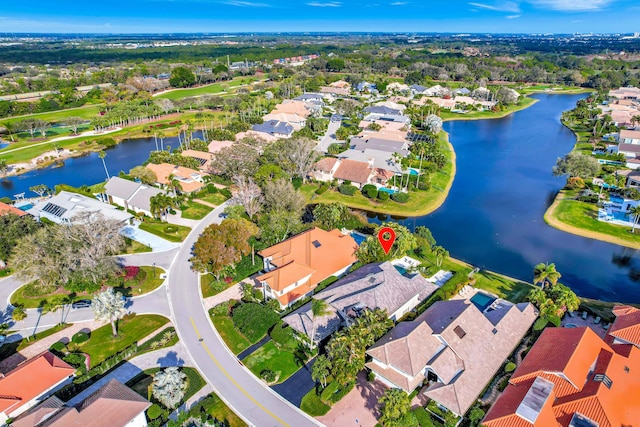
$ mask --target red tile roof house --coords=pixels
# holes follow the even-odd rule
[[[640,425],[640,310],[627,306],[616,306],[613,311],[617,318],[603,341],[589,327],[575,328],[547,328],[529,352],[524,360],[512,376],[506,389],[487,414],[483,422],[485,427],[616,427]]]
[[[345,273],[350,266],[357,261],[355,254],[358,246],[352,236],[343,234],[338,230],[326,231],[315,227],[257,253],[263,258],[265,273],[256,278],[262,284],[266,297],[279,300],[281,307],[285,308],[297,300],[312,293],[319,283],[332,276],[339,276]]]
[[[413,321],[401,322],[366,352],[373,360],[365,365],[384,383],[392,387],[400,388],[409,393],[422,384],[425,379],[430,383],[424,395],[457,415],[464,415],[475,402],[478,396],[491,380],[509,355],[514,351],[537,317],[537,312],[531,303],[510,304],[505,302],[494,310],[484,313],[468,300],[438,301]]]
[[[312,170],[312,177],[321,181],[329,181],[336,179],[341,183],[348,181],[356,187],[361,188],[366,184],[376,184],[383,186],[394,176],[393,172],[381,168],[377,168],[372,165],[373,161],[367,162],[346,159],[324,158],[314,164]]]
[[[5,375],[0,376],[0,423],[4,423],[9,418],[14,418],[36,405],[57,390],[71,381],[74,375],[75,369],[48,351],[46,351],[20,365]]]
[[[9,214],[13,214],[18,216],[22,216],[27,215],[27,212],[17,208],[12,205],[7,204],[3,202],[0,202],[0,216],[6,215]]]

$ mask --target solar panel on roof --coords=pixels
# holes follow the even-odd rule
[[[45,212],[58,217],[61,217],[68,210],[65,208],[63,208],[55,204],[51,203],[47,203],[42,210]]]
[[[312,243],[312,245],[316,248],[320,247],[321,245],[321,244],[318,240],[314,240]]]

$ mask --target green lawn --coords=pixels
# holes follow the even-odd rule
[[[220,193],[215,193],[213,194],[209,194],[203,197],[199,197],[197,198],[207,202],[208,202],[215,205],[219,205],[223,203],[227,200],[225,196]]]
[[[0,120],[0,125],[10,122],[16,122],[31,118],[38,119],[53,123],[61,122],[70,117],[80,117],[89,120],[96,116],[101,109],[101,105],[88,105],[76,108],[53,111],[51,112],[37,113],[24,116],[16,117]]]
[[[54,286],[39,286],[35,281],[24,285],[16,290],[11,296],[10,301],[12,305],[23,305],[24,308],[38,308],[41,302],[46,299],[48,302],[55,303],[61,302],[69,295],[62,290]]]
[[[501,118],[517,111],[519,111],[529,107],[537,101],[536,99],[527,97],[521,97],[518,104],[508,106],[505,110],[497,112],[489,111],[476,111],[463,114],[456,113],[445,110],[441,110],[441,116],[444,121],[455,120],[475,120],[488,119]]]
[[[138,226],[141,230],[149,232],[158,236],[171,242],[182,242],[187,236],[192,229],[189,227],[180,225],[170,224],[156,220],[147,219]]]
[[[234,86],[238,86],[244,84],[249,84],[257,81],[257,78],[250,76],[238,77],[229,81],[214,83],[211,84],[193,88],[178,89],[158,95],[158,96],[154,98],[175,100],[184,98],[204,95],[209,94],[214,94],[222,92]]]
[[[198,220],[202,219],[214,209],[205,205],[192,201],[187,201],[182,204],[188,208],[182,209],[181,213],[181,217],[188,219]]]
[[[252,344],[246,337],[235,328],[230,317],[225,315],[214,315],[212,318],[213,323],[217,331],[223,339],[231,351],[237,355]]]
[[[161,286],[165,279],[160,279],[160,275],[164,273],[164,270],[160,268],[151,266],[141,266],[138,275],[134,279],[124,282],[126,287],[118,289],[126,296],[137,296],[145,294],[154,290]]]
[[[277,384],[284,381],[304,365],[303,361],[297,359],[294,353],[283,348],[278,348],[275,343],[271,340],[247,357],[243,362],[251,371],[255,375],[259,377],[261,372],[266,369],[272,370],[277,375]]]
[[[316,392],[316,388],[312,388],[302,399],[301,402],[300,409],[312,416],[321,416],[326,414],[331,408],[331,407],[322,402]]]
[[[112,355],[124,349],[139,340],[149,335],[169,322],[168,318],[158,315],[138,315],[118,321],[118,337],[113,337],[110,323],[92,331],[89,341],[80,345],[80,350],[90,355],[90,362],[92,367],[97,365]]]
[[[126,246],[124,254],[131,254],[151,252],[153,250],[148,246],[144,245],[134,240],[125,237]]]
[[[445,152],[449,160],[442,170],[431,174],[432,189],[428,190],[421,190],[409,192],[410,197],[408,203],[398,203],[390,199],[384,202],[368,199],[359,192],[352,196],[343,195],[337,191],[329,190],[320,195],[314,194],[320,184],[316,183],[305,184],[300,188],[310,204],[340,202],[352,208],[365,210],[401,216],[416,216],[428,214],[436,209],[443,203],[447,196],[455,174],[455,154],[452,147],[448,141],[447,135],[443,131],[438,138],[438,144]]]
[[[251,254],[242,258],[242,260],[237,264],[234,272],[229,282],[223,281],[216,281],[214,276],[210,274],[201,274],[201,287],[203,298],[206,298],[217,294],[225,290],[232,285],[256,273],[262,269],[263,265],[262,261],[260,257],[255,257],[255,260],[252,260]]]
[[[551,225],[562,230],[587,237],[603,240],[607,240],[614,243],[638,249],[640,248],[640,229],[636,234],[632,233],[630,228],[597,220],[598,214],[598,209],[596,205],[571,199],[573,193],[567,192],[563,192],[557,196],[554,209],[550,208],[545,215],[545,221]]]

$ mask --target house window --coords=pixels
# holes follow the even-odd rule
[[[612,381],[607,375],[603,374],[595,374],[593,380],[597,382],[602,382],[606,387],[610,389],[612,385]]]
[[[630,368],[627,366],[625,366],[624,369],[625,372],[628,373],[630,372]]]
[[[466,334],[466,333],[462,328],[461,326],[456,326],[454,329],[454,331],[457,335],[459,338],[463,338]]]

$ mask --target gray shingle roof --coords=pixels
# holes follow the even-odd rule
[[[368,113],[382,115],[401,115],[402,111],[385,106],[370,106],[365,108],[364,107],[364,111]]]
[[[253,125],[252,129],[255,131],[267,133],[272,135],[276,134],[280,134],[289,135],[293,133],[294,129],[289,123],[283,122],[276,120],[270,120],[261,124]]]
[[[139,183],[118,177],[111,177],[105,185],[105,193],[109,195],[124,199],[126,200],[133,195],[140,185]]]

